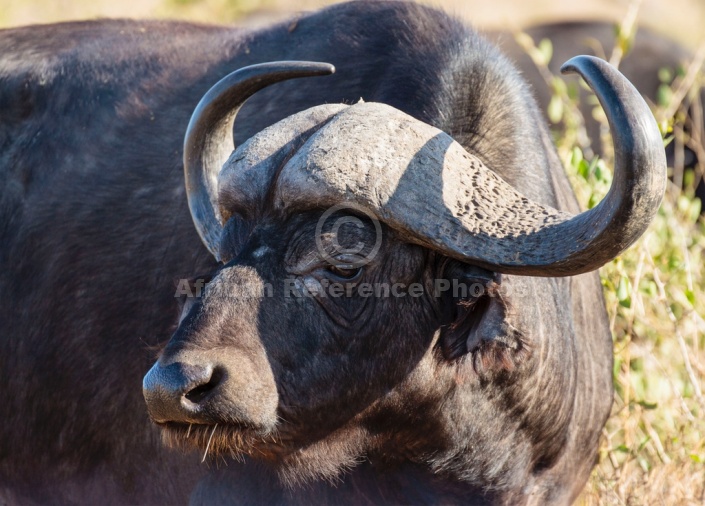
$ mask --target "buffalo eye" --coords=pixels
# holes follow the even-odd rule
[[[356,267],[344,265],[331,265],[326,268],[327,271],[335,277],[343,280],[350,281],[358,278],[362,271],[362,267]]]

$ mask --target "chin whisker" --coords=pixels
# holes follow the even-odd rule
[[[239,426],[218,423],[214,425],[166,423],[161,425],[161,435],[163,443],[167,446],[187,451],[198,451],[204,463],[211,456],[231,456],[236,459],[254,452],[257,444],[269,438],[269,435],[262,434],[255,431],[250,431]]]
[[[218,426],[217,422],[213,427],[213,429],[207,443],[203,457],[201,463],[205,462],[213,437]]]

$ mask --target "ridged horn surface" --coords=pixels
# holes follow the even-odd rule
[[[605,110],[613,133],[615,149],[615,172],[609,194],[595,208],[574,216],[531,201],[513,188],[446,134],[386,105],[371,103],[357,104],[342,111],[310,137],[306,143],[284,166],[277,181],[276,203],[285,207],[309,207],[351,202],[365,207],[409,240],[437,250],[455,258],[500,272],[536,276],[568,276],[594,270],[617,256],[643,233],[657,210],[665,190],[666,165],[661,136],[651,113],[636,89],[614,68],[598,58],[581,56],[568,61],[563,71],[577,71],[594,90]]]

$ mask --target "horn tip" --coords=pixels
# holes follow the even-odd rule
[[[319,66],[320,71],[322,75],[330,75],[335,73],[336,69],[334,65],[329,63],[320,63]]]
[[[274,65],[279,64],[303,72],[300,77],[324,76],[334,74],[336,71],[335,65],[325,62],[303,61],[285,61],[283,62],[275,62],[271,64]]]
[[[586,64],[590,64],[590,63],[599,65],[601,63],[607,63],[601,59],[594,56],[586,55],[579,55],[572,58],[567,61],[561,66],[560,70],[561,74],[580,73],[580,70],[584,68]]]

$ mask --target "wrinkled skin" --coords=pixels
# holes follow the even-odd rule
[[[302,252],[288,251],[318,214],[264,214],[248,224],[250,236],[231,231],[233,261],[220,269],[194,231],[183,190],[182,141],[193,106],[213,82],[233,70],[257,62],[292,59],[328,61],[337,66],[336,76],[283,83],[255,95],[242,110],[235,128],[237,144],[280,119],[320,103],[384,102],[447,132],[530,199],[575,213],[578,209],[529,88],[503,57],[462,24],[437,11],[407,4],[375,2],[340,5],[260,32],[162,22],[99,21],[0,31],[0,303],[0,383],[6,386],[0,429],[0,499],[11,504],[146,504],[203,503],[430,503],[568,503],[579,493],[596,458],[598,438],[611,404],[611,341],[597,274],[560,279],[502,276],[499,285],[513,288],[505,316],[531,352],[507,358],[493,352],[495,332],[472,339],[445,331],[458,316],[456,300],[392,299],[383,302],[268,298],[187,301],[181,325],[174,295],[176,280],[213,272],[217,284],[281,283],[288,263],[313,245],[309,237],[300,239]],[[246,388],[237,410],[214,413],[219,433],[195,428],[199,451],[186,454],[166,448],[160,441],[164,433],[185,439],[180,426],[171,434],[150,422],[140,388],[142,379],[171,335],[160,359],[164,364],[200,347],[222,359],[248,367],[231,380]],[[431,276],[496,278],[400,241],[385,228],[383,249],[363,275],[367,279],[427,279]],[[199,463],[213,433],[213,453],[243,436],[236,448],[247,451],[264,432],[279,442],[260,442],[243,465],[225,453],[207,465]],[[502,308],[494,298],[465,316],[466,323],[494,317]],[[363,329],[325,311],[326,302],[341,315],[369,311],[369,323]],[[347,364],[341,350],[358,355]],[[272,250],[257,258],[260,245]]]
[[[428,300],[364,297],[332,296],[312,297],[302,284],[312,286],[311,282],[351,283],[376,282],[408,283],[429,278],[422,249],[392,240],[387,241],[377,260],[355,275],[354,281],[346,281],[329,268],[327,261],[318,255],[315,246],[315,216],[307,214],[264,221],[256,226],[247,242],[232,262],[220,269],[208,285],[203,298],[191,307],[176,334],[164,351],[162,360],[186,359],[196,351],[202,357],[213,349],[219,363],[224,360],[238,368],[228,380],[236,382],[242,373],[246,382],[261,383],[263,388],[251,396],[252,407],[243,397],[241,384],[219,384],[227,400],[241,401],[240,409],[228,407],[227,413],[239,413],[240,422],[264,432],[272,432],[279,417],[282,423],[275,426],[278,436],[294,439],[292,447],[277,450],[284,453],[312,444],[339,428],[406,378],[431,344],[438,322],[432,324],[434,311],[440,311]],[[253,288],[256,295],[267,284],[272,286],[274,296],[233,298],[222,296],[230,286]],[[392,311],[412,316],[405,323],[385,318]],[[214,421],[219,421],[218,411],[224,399],[211,399]],[[400,332],[410,337],[401,350],[395,337]],[[363,235],[356,228],[355,235],[375,236],[368,227]],[[242,371],[258,371],[254,378]],[[262,404],[267,404],[270,410],[262,411]],[[278,402],[262,402],[270,398]]]
[[[272,216],[250,226],[231,222],[232,227],[252,230],[242,247],[230,253],[234,259],[217,272],[200,300],[189,307],[179,329],[165,349],[159,363],[215,361],[232,375],[209,393],[199,420],[206,425],[166,425],[166,441],[216,454],[242,452],[267,462],[266,470],[295,489],[275,498],[256,487],[247,487],[253,501],[305,502],[331,494],[329,501],[356,501],[357,494],[344,488],[327,492],[321,478],[333,479],[364,456],[376,467],[400,471],[364,485],[378,500],[414,502],[427,495],[436,501],[525,502],[527,489],[545,500],[563,502],[580,489],[574,477],[591,469],[591,462],[579,462],[571,450],[586,435],[569,429],[572,416],[584,408],[582,399],[574,406],[576,386],[572,377],[579,356],[572,342],[541,342],[543,324],[559,335],[572,335],[571,321],[559,302],[575,283],[592,284],[589,276],[568,280],[503,277],[436,255],[421,247],[402,243],[385,226],[383,246],[373,262],[355,271],[353,283],[419,283],[425,287],[420,297],[371,297],[349,296],[301,296],[285,282],[294,278],[309,286],[329,282],[347,283],[315,248],[315,226],[321,211],[289,216]],[[491,286],[496,280],[512,288],[510,296],[459,299],[447,293],[434,297],[433,284],[437,278]],[[206,503],[243,480],[226,473],[196,493]],[[369,223],[365,229],[342,229],[342,245],[365,241],[364,254],[374,245],[374,228]],[[247,286],[256,295],[266,283],[272,286],[274,297],[223,298],[230,288]],[[414,466],[432,470],[439,483],[419,482]],[[341,479],[354,481],[367,472],[356,467]],[[255,395],[243,394],[242,384],[259,386]],[[298,485],[314,479],[314,489]],[[488,491],[486,483],[495,483],[498,490]],[[476,302],[468,311],[461,303]],[[264,403],[273,411],[261,411]]]

